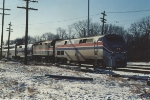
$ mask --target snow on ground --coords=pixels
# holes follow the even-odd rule
[[[150,87],[146,85],[146,81],[141,81],[129,80],[125,78],[115,78],[110,76],[106,74],[100,74],[84,72],[67,69],[58,67],[52,65],[46,66],[41,66],[27,65],[27,66],[17,63],[13,62],[9,62],[5,63],[4,62],[0,62],[0,99],[26,99],[24,100],[31,99],[35,99],[62,100],[149,100],[150,98],[150,91],[149,89]],[[57,79],[45,77],[45,74],[58,75],[72,76],[85,77],[90,77],[94,79],[93,81],[74,80],[64,79]],[[144,76],[142,75],[149,76],[145,74],[140,74],[121,72],[118,71],[114,73],[117,73],[127,75],[139,75]]]

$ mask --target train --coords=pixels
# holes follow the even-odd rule
[[[49,62],[62,63],[88,64],[92,64],[94,68],[100,65],[104,67],[111,66],[114,68],[122,68],[126,67],[127,63],[127,51],[126,47],[125,42],[122,36],[115,34],[107,34],[105,35],[96,36],[80,38],[72,39],[68,39],[64,40],[58,39],[44,41],[33,43],[35,44],[28,44],[27,53],[28,51],[27,55],[28,59],[32,60]],[[24,59],[24,55],[25,47],[24,45],[14,45],[10,51],[9,57],[11,58],[20,59]],[[3,57],[6,57],[8,48],[5,48],[8,46],[4,47],[3,48]]]

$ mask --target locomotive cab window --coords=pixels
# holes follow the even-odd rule
[[[106,37],[107,41],[123,41],[123,38],[121,37]]]

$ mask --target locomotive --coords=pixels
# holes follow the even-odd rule
[[[68,63],[72,62],[76,62],[80,64],[84,63],[87,64],[93,64],[94,66],[102,64],[100,65],[105,66],[111,66],[114,68],[122,67],[126,67],[127,61],[126,48],[125,43],[122,37],[118,35],[114,34],[111,34],[107,35],[98,36],[82,38],[77,39],[63,40],[56,41],[55,46],[55,56],[56,62],[61,62],[65,63],[68,62]]]
[[[127,63],[127,52],[125,44],[125,41],[124,41],[122,36],[114,34],[106,34],[108,35],[104,35],[89,37],[82,38],[72,39],[63,40],[57,39],[50,41],[51,40],[34,43],[33,45],[28,46],[28,55],[30,58],[31,59],[39,61],[53,62],[58,63],[70,63],[87,64],[91,64],[94,66],[101,65],[105,67],[107,66],[111,66],[114,68],[126,67]],[[17,45],[19,46],[15,46],[16,56],[17,57],[24,58],[24,49],[23,45]],[[22,47],[22,49],[17,49],[20,47]]]

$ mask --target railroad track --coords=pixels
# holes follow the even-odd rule
[[[117,71],[121,71],[128,72],[139,73],[146,74],[150,74],[150,65],[134,65],[128,64],[126,68],[119,68],[114,70]]]
[[[67,68],[65,69],[75,70],[79,71],[86,72],[94,73],[96,71],[93,70],[93,66],[91,65],[84,64],[80,65],[72,64],[74,63],[70,64],[59,64],[45,63],[34,62],[35,63],[33,64],[33,62],[28,62],[31,63],[28,65],[38,65],[47,66],[47,67],[51,66],[55,66],[56,64],[56,67]],[[138,64],[140,65],[134,64],[128,64],[126,68],[118,68],[113,70],[116,71],[121,71],[126,72],[139,73],[146,74],[150,74],[150,65],[142,65]],[[109,70],[109,67],[105,68],[101,66],[98,66],[98,69],[107,70]]]
[[[144,65],[139,65],[141,66],[136,65],[132,65],[131,67],[131,65],[127,65],[127,67],[125,68],[118,68],[113,70],[116,71],[121,71],[125,72],[138,73],[146,74],[150,74],[150,68],[147,64],[146,66]],[[80,65],[66,64],[68,65],[60,65],[56,67],[59,67],[68,69],[75,70],[84,72],[88,72],[92,73],[96,72],[93,70],[93,66],[92,65],[88,65],[84,64]],[[105,68],[101,66],[99,66],[98,69],[107,70],[109,70],[109,67]]]

